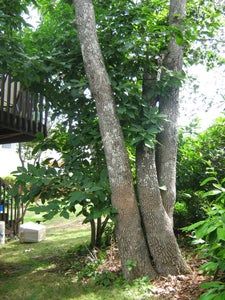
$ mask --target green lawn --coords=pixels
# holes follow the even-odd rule
[[[75,274],[67,273],[64,269],[64,262],[66,262],[66,257],[76,246],[89,242],[89,228],[82,225],[81,219],[73,219],[67,220],[57,217],[47,223],[47,239],[43,242],[32,244],[20,244],[19,241],[12,241],[4,246],[0,247],[0,299],[3,300],[38,300],[57,299],[61,300],[66,299],[89,300],[118,299],[116,300],[131,299],[151,299],[148,297],[143,297],[143,291],[140,291],[140,287],[136,285],[132,286],[125,285],[106,288],[92,284],[82,284],[78,282]],[[29,212],[27,220],[33,220],[39,218],[32,216]]]

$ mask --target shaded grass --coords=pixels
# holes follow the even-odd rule
[[[77,281],[76,274],[66,273],[68,261],[67,260],[68,253],[73,253],[73,250],[78,246],[89,242],[90,235],[88,227],[81,226],[81,220],[79,219],[69,221],[56,216],[51,222],[46,223],[48,230],[47,239],[39,243],[27,244],[20,244],[19,241],[13,241],[0,248],[0,300],[9,300],[13,299],[20,300],[43,300],[48,299],[61,300],[66,299],[89,300],[98,300],[110,299],[114,300],[139,299],[143,299],[137,287],[133,287],[124,285],[113,286],[109,288],[105,288],[101,286],[97,286],[93,283],[83,284]],[[28,214],[29,222],[34,216]],[[77,259],[75,255],[73,259]],[[150,299],[149,297],[144,299]]]

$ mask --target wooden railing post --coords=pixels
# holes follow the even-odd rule
[[[5,77],[4,73],[1,77],[1,122],[3,122],[3,117],[4,105],[5,89]]]
[[[27,89],[23,89],[20,83],[14,80],[9,74],[4,74],[0,76],[0,130],[0,143],[9,143],[11,142],[10,138],[12,138],[12,142],[19,142],[32,140],[37,132],[42,132],[46,137],[47,133],[47,121],[48,107],[46,99],[40,93],[34,94],[28,91]]]

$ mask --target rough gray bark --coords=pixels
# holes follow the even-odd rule
[[[76,21],[79,37],[85,68],[93,98],[95,99],[101,134],[103,142],[109,176],[112,195],[112,204],[117,210],[117,236],[124,276],[130,279],[139,276],[147,275],[154,277],[156,274],[152,267],[147,246],[142,229],[140,216],[136,200],[129,163],[128,156],[125,148],[123,134],[117,116],[112,92],[107,72],[104,63],[97,37],[93,4],[91,0],[74,0],[76,12]],[[130,271],[127,263],[131,260],[135,264],[134,268]]]
[[[177,274],[189,272],[189,269],[184,260],[179,249],[173,230],[172,223],[163,205],[158,182],[155,161],[155,151],[146,147],[142,144],[137,149],[136,157],[137,161],[137,188],[142,218],[144,225],[149,248],[157,273],[165,276],[169,274]]]
[[[161,192],[164,207],[172,221],[173,219],[173,212],[176,195],[176,171],[177,149],[177,120],[179,108],[179,87],[175,86],[167,89],[164,95],[161,95],[159,104],[160,112],[168,116],[168,122],[165,122],[163,132],[158,136],[159,145],[157,148],[157,169],[159,182],[160,186],[166,186],[167,190]],[[176,43],[175,37],[172,37],[168,47],[168,51],[164,61],[164,67],[169,70],[176,71],[182,71],[183,59],[183,51],[182,46]],[[186,8],[186,0],[170,0],[169,24],[178,27],[182,30],[182,22],[185,16]]]
[[[175,198],[176,168],[176,143],[174,139],[176,139],[176,119],[178,111],[177,105],[178,101],[177,89],[171,89],[169,97],[163,101],[163,106],[164,110],[160,107],[163,113],[169,117],[171,123],[165,123],[166,134],[163,140],[163,154],[162,158],[170,159],[167,161],[161,159],[156,167],[160,167],[159,172],[156,168],[155,157],[155,151],[146,147],[142,144],[137,147],[136,156],[137,182],[137,187],[140,206],[142,218],[151,255],[157,272],[162,275],[185,273],[190,271],[182,256],[173,231],[173,206]],[[143,78],[143,97],[148,105],[155,106],[159,96],[154,95],[155,86],[157,82],[157,71],[145,70]],[[182,56],[179,48],[177,51],[177,45],[173,39],[169,46],[169,53],[167,59],[169,69],[169,63],[178,64],[178,68],[182,68]],[[181,8],[177,8],[177,1],[171,0],[170,15],[170,25],[173,21],[173,15]],[[167,185],[167,190],[164,194],[158,187],[162,185]],[[180,6],[182,1],[178,1]],[[159,176],[160,182],[157,181]]]
[[[182,256],[173,231],[173,224],[167,213],[163,204],[159,186],[155,161],[155,151],[146,147],[142,144],[137,147],[136,156],[137,184],[137,188],[142,218],[151,255],[157,272],[162,275],[185,273],[189,272],[189,269]],[[157,80],[157,73],[145,71],[143,78],[143,97],[148,105],[155,106],[157,101],[157,95],[153,94]]]

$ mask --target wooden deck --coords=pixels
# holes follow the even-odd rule
[[[29,141],[35,138],[36,133],[42,133],[45,137],[47,134],[47,113],[48,109],[46,99],[41,95],[32,93],[27,90],[23,89],[20,83],[15,81],[9,74],[0,75],[0,144]]]

